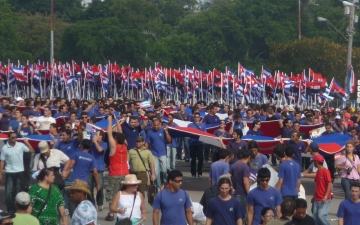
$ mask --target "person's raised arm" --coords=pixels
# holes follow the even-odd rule
[[[96,140],[96,137],[94,136],[92,141],[93,141],[94,144],[96,149],[99,153],[103,152],[104,150],[99,144]]]
[[[109,155],[112,156],[115,154],[116,150],[116,142],[113,136],[112,129],[112,117],[110,116],[109,115],[107,119],[108,121],[108,129],[107,131],[108,135],[108,139],[110,147],[110,151]]]
[[[226,149],[226,145],[224,144],[223,139],[222,137],[219,137],[219,141],[223,149]]]
[[[28,140],[26,137],[24,140],[24,143],[29,150],[29,153],[34,153],[35,151],[28,141]]]
[[[123,124],[125,120],[123,119],[119,121],[116,116],[114,116],[116,124],[116,131],[120,133],[123,133],[122,128],[122,124]]]
[[[172,139],[168,131],[168,126],[167,126],[163,129],[165,130],[166,140],[167,143],[171,143],[172,141]]]

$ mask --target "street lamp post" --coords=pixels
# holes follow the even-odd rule
[[[347,82],[348,78],[348,74],[350,66],[352,62],[352,48],[353,42],[354,28],[354,24],[355,6],[354,1],[356,0],[351,0],[349,25],[348,36],[349,36],[348,40],[347,59],[347,65],[345,79],[344,85],[346,91],[348,88],[348,84]]]
[[[51,17],[50,15],[51,23],[50,40],[50,67],[52,68],[54,63],[54,0],[51,0]],[[50,99],[54,98],[53,97],[53,73],[54,69],[52,69],[51,73],[51,84],[50,95]]]

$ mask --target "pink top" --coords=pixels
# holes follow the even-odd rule
[[[355,160],[351,159],[351,160],[344,155],[340,156],[336,163],[338,165],[349,167],[353,168],[352,169],[349,175],[347,175],[347,171],[346,169],[342,170],[342,174],[341,177],[355,180],[359,180],[360,177],[359,176],[357,168],[360,163],[360,161],[358,155],[353,154]]]

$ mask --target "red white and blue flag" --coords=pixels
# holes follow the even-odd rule
[[[347,84],[348,82],[347,89],[347,93],[351,94],[355,93],[356,85],[356,79],[352,65],[349,66],[348,76],[347,79],[348,77]]]

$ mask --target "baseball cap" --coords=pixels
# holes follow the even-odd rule
[[[317,142],[311,142],[309,146],[310,149],[315,150],[319,150],[319,146],[318,146]]]
[[[334,118],[337,119],[341,119],[341,117],[342,116],[338,115]]]
[[[144,140],[145,139],[141,136],[137,136],[136,139],[136,141],[140,141],[143,142]]]
[[[15,198],[16,202],[20,204],[21,205],[29,205],[30,203],[30,197],[28,193],[24,192],[19,192],[16,196]]]
[[[48,143],[45,141],[41,141],[40,143],[39,141],[38,147],[40,151],[40,153],[44,153],[48,151],[49,147]]]
[[[320,154],[318,154],[311,159],[312,161],[321,162],[319,163],[324,162],[324,157]]]
[[[24,101],[24,99],[20,97],[18,97],[17,96],[16,101]]]

